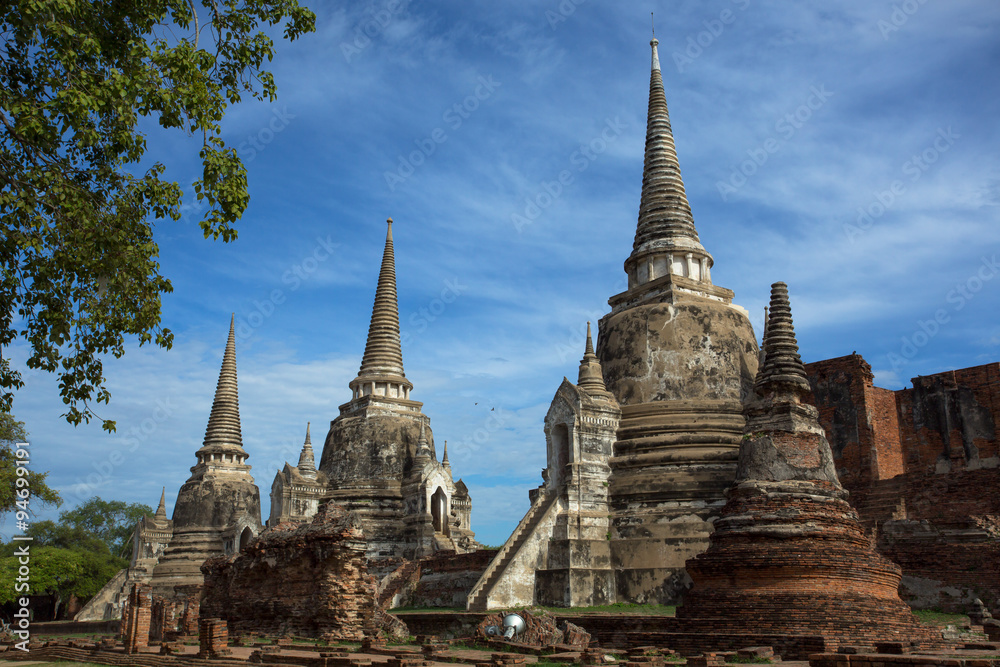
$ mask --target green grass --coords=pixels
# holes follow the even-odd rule
[[[961,614],[948,613],[935,609],[926,609],[924,610],[912,610],[913,615],[922,623],[934,625],[961,625],[969,622],[968,616]]]
[[[773,659],[760,656],[751,657],[733,656],[727,659],[727,663],[746,664],[769,664],[774,662]]]
[[[456,642],[451,644],[451,649],[473,650],[491,652],[497,649],[493,648],[495,647],[481,646],[473,644],[469,644],[464,642]]]
[[[542,609],[551,613],[562,615],[596,613],[617,613],[635,615],[658,616],[675,616],[676,606],[670,605],[641,604],[616,603],[611,605],[606,605],[586,607],[535,607],[535,609]]]

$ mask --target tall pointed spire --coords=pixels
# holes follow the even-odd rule
[[[199,464],[213,460],[225,463],[235,463],[242,464],[248,456],[242,446],[241,424],[240,420],[235,349],[235,317],[233,314],[214,400],[202,448],[198,452]],[[206,459],[204,455],[220,455],[215,459]]]
[[[652,47],[651,73],[642,192],[638,224],[634,248],[639,249],[644,245],[668,242],[679,236],[688,237],[689,241],[698,242],[698,236],[682,179],[668,112],[657,49],[658,41],[654,37],[650,43]]]
[[[594,351],[592,339],[590,322],[588,321],[584,356],[580,363],[577,386],[593,397],[610,397],[603,378],[603,372],[599,361]]]
[[[165,485],[161,492],[161,498],[157,509],[155,513],[155,518],[160,519],[167,519],[165,507]]]
[[[447,445],[447,440],[445,440],[444,443],[443,453],[443,457],[441,462],[443,467],[450,470],[450,463],[448,458]]]
[[[358,376],[385,374],[404,376],[400,339],[392,228],[392,219],[389,217],[385,246],[366,346],[360,370]]]
[[[314,455],[311,444],[310,427],[310,423],[307,421],[307,429],[305,439],[297,467],[300,474],[304,477],[311,479],[315,479],[317,475],[315,464]]]
[[[658,41],[654,36],[650,43],[652,48],[650,85],[642,189],[638,221],[632,253],[626,263],[626,271],[630,277],[630,288],[669,274],[676,274],[710,284],[709,273],[713,260],[700,243],[682,179],[668,112],[657,49]]]
[[[358,376],[350,385],[355,392],[355,398],[372,393],[398,398],[407,398],[412,385],[405,377],[402,358],[392,231],[392,219],[388,218],[385,246],[376,292],[366,346]]]
[[[811,390],[805,370],[800,357],[792,319],[787,287],[784,282],[777,282],[772,285],[769,313],[762,342],[764,361],[758,372],[755,382],[755,389],[761,395],[790,392],[799,397]]]

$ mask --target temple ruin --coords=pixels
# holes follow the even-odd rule
[[[588,487],[601,487],[601,510],[591,512],[591,533],[605,538],[595,555],[604,575],[593,570],[592,579],[613,575],[614,582],[601,582],[588,596],[552,596],[551,561],[564,532],[545,516],[552,513],[553,494],[546,492],[564,479],[563,465],[573,470],[587,464],[580,433],[590,427],[582,416],[565,425],[565,436],[551,433],[546,420],[546,438],[550,452],[546,486],[532,497],[532,506],[470,597],[470,609],[534,603],[581,604],[583,600],[677,603],[690,582],[684,568],[685,561],[706,549],[713,520],[725,503],[723,492],[735,476],[737,455],[744,428],[743,403],[751,388],[758,363],[758,348],[746,309],[732,303],[734,292],[711,283],[712,257],[700,243],[682,181],[666,104],[657,50],[658,42],[654,37],[642,190],[634,248],[624,265],[629,289],[608,299],[612,311],[600,320],[595,369],[620,416],[608,421],[600,463],[587,472]],[[553,456],[553,439],[563,437],[573,444],[565,461]],[[584,553],[576,551],[570,560],[581,569],[592,567]],[[533,563],[534,572],[519,563]]]
[[[471,527],[471,500],[464,484],[453,480],[446,444],[439,462],[429,419],[422,411],[422,403],[409,398],[413,385],[404,374],[399,325],[392,223],[389,218],[384,249],[367,341],[358,376],[350,382],[351,400],[339,407],[340,415],[332,421],[324,446],[319,468],[316,472],[308,433],[298,467],[285,466],[272,484],[272,523],[284,520],[309,520],[321,503],[333,503],[358,514],[365,532],[369,560],[401,558],[412,559],[442,551],[466,552],[478,548]]]
[[[688,631],[702,630],[737,635],[822,635],[828,645],[895,641],[935,643],[934,633],[918,624],[897,592],[901,575],[899,567],[875,552],[836,475],[831,448],[819,423],[817,409],[804,400],[810,390],[795,338],[786,284],[774,283],[763,346],[763,362],[757,376],[754,394],[745,407],[746,431],[741,445],[735,482],[727,491],[728,501],[716,522],[707,551],[687,561],[687,570],[694,582],[677,611],[677,618]]]
[[[273,478],[268,530],[261,532],[259,499],[241,441],[232,325],[205,440],[170,521],[163,507],[139,523],[134,564],[101,592],[104,618],[115,614],[126,597],[153,609],[133,611],[129,628],[150,626],[154,637],[191,635],[201,620],[229,620],[231,630],[358,639],[380,613],[400,605],[461,606],[480,611],[535,605],[575,607],[624,603],[682,604],[676,617],[608,637],[627,645],[662,642],[690,651],[766,643],[798,657],[839,644],[885,640],[931,645],[934,638],[913,624],[906,603],[962,611],[980,597],[988,608],[1000,610],[1000,452],[995,425],[1000,418],[1000,363],[913,379],[913,388],[893,392],[873,386],[871,369],[858,354],[803,365],[799,356],[785,284],[775,283],[760,350],[746,311],[733,302],[734,292],[712,283],[713,258],[700,242],[681,178],[658,59],[657,40],[653,41],[643,180],[633,249],[624,263],[628,289],[609,298],[610,312],[599,321],[596,347],[589,324],[576,384],[563,377],[544,420],[546,462],[541,485],[529,491],[530,508],[492,561],[471,531],[471,499],[463,480],[454,481],[445,443],[439,460],[431,424],[403,369],[391,218],[388,224],[365,350],[348,399],[330,423],[317,466],[308,423],[297,465],[286,464]]]
[[[231,323],[217,387],[203,445],[196,453],[197,463],[191,470],[191,476],[179,490],[173,513],[171,539],[154,567],[151,580],[154,596],[169,598],[179,594],[174,588],[199,586],[204,582],[200,564],[213,556],[236,552],[262,530],[259,491],[250,474],[251,466],[245,462],[250,457],[243,448],[239,409],[235,347],[235,317]]]
[[[894,391],[874,386],[870,365],[858,354],[805,364],[814,402],[819,409],[819,419],[829,439],[840,478],[865,526],[877,541],[878,550],[903,568],[900,595],[913,606],[965,612],[978,597],[994,610],[1000,610],[1000,439],[996,436],[1000,417],[1000,362],[913,378],[912,387]]]

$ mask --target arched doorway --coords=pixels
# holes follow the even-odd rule
[[[448,520],[448,500],[447,495],[441,487],[438,487],[431,498],[431,509],[434,531],[445,535],[449,535]]]
[[[556,488],[562,484],[565,473],[565,467],[570,461],[570,443],[569,430],[567,424],[557,424],[552,428],[551,435],[551,445],[552,449],[549,462],[550,468],[549,478],[551,487]]]
[[[245,527],[240,536],[239,541],[239,550],[243,550],[249,543],[254,536],[253,533],[249,527]]]

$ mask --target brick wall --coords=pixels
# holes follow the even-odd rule
[[[150,638],[155,641],[171,641],[181,638],[198,637],[199,631],[200,602],[203,586],[195,584],[174,587],[174,595],[170,597],[162,597],[158,595],[152,597],[151,612]]]
[[[896,392],[901,432],[901,444],[907,471],[947,472],[951,470],[980,467],[985,462],[1000,455],[995,425],[1000,424],[1000,362],[986,365],[942,373],[913,379],[913,388]]]
[[[908,655],[864,654],[823,653],[809,656],[809,667],[995,667],[1000,664],[1000,660],[980,657],[972,657],[966,658],[956,655],[938,656]]]
[[[805,366],[812,390],[811,402],[818,408],[820,422],[826,431],[841,483],[854,495],[863,495],[878,476],[877,472],[873,470],[876,462],[873,456],[876,434],[869,419],[868,393],[873,377],[870,367],[858,354],[811,363]],[[882,426],[882,422],[876,422],[875,427]]]
[[[463,554],[446,553],[420,559],[420,579],[407,605],[423,607],[465,608],[468,595],[497,552],[493,551],[481,550]]]
[[[205,592],[201,607],[202,617],[226,619],[232,632],[318,637],[331,640],[359,640],[375,628],[375,581],[368,573],[365,555],[367,546],[359,524],[341,508],[330,504],[320,510],[310,523],[301,525],[281,524],[267,530],[237,555],[210,559],[201,567],[205,577]]]
[[[806,365],[815,402],[834,452],[838,474],[867,529],[877,534],[879,550],[902,566],[908,602],[960,612],[977,596],[1000,612],[1000,440],[996,437],[1000,416],[1000,362],[915,378],[912,388],[895,391],[873,387],[870,368],[859,355],[850,355]]]
[[[865,389],[867,413],[870,421],[873,454],[875,459],[873,479],[882,480],[894,477],[904,472],[903,458],[901,445],[896,393],[891,390],[875,387],[868,383]]]

